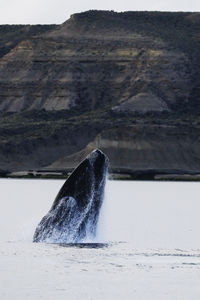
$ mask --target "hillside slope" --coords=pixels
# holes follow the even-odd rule
[[[200,162],[198,156],[200,148],[198,135],[200,122],[200,77],[199,73],[200,61],[200,13],[129,12],[119,13],[104,11],[88,11],[88,12],[72,15],[70,19],[60,25],[15,26],[11,25],[0,26],[0,38],[1,42],[0,53],[0,169],[21,170],[44,168],[65,169],[75,165],[89,149],[99,146],[110,156],[112,167],[117,169],[146,170],[150,169],[165,170],[200,171]]]

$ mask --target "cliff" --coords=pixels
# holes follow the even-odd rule
[[[0,26],[0,153],[0,169],[21,170],[44,168],[55,169],[72,168],[90,150],[98,146],[106,152],[111,159],[111,167],[120,170],[125,169],[130,171],[145,170],[174,170],[193,172],[200,172],[200,163],[198,154],[200,149],[198,132],[200,124],[200,77],[199,73],[200,61],[200,13],[129,12],[119,13],[104,11],[88,11],[88,12],[72,15],[70,19],[60,25],[15,26],[11,25]]]

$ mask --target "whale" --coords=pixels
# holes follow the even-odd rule
[[[81,243],[87,240],[93,240],[96,235],[99,216],[104,197],[106,181],[109,163],[108,157],[99,149],[95,149],[77,166],[61,188],[56,197],[50,210],[42,219],[36,228],[33,238],[33,242],[56,243]]]

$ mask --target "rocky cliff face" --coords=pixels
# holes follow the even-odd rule
[[[198,139],[200,82],[199,72],[200,52],[199,27],[200,13],[174,13],[134,12],[120,13],[100,11],[90,11],[74,15],[66,22],[57,26],[0,26],[1,39],[0,58],[0,109],[1,113],[0,126],[1,145],[0,150],[1,163],[0,168],[16,170],[45,167],[60,168],[68,168],[82,158],[81,154],[89,148],[99,146],[110,156],[113,168],[144,169],[169,169],[200,170],[200,163],[198,159],[199,143]]]
[[[159,125],[132,125],[103,131],[81,151],[72,155],[62,157],[51,164],[47,169],[57,169],[62,170],[66,166],[73,168],[93,149],[98,148],[102,149],[109,157],[112,169],[116,172],[130,173],[141,172],[170,173],[186,172],[193,173],[199,172],[200,165],[199,154],[199,137],[198,139],[199,130],[186,127],[183,127]]]

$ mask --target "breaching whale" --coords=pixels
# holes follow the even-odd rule
[[[108,158],[101,150],[96,149],[87,156],[77,167],[63,185],[55,199],[49,212],[42,219],[35,231],[33,239],[33,242],[65,243],[73,243],[82,242],[86,239],[90,239],[95,238],[100,209],[101,208],[104,196],[104,192],[108,167]]]

